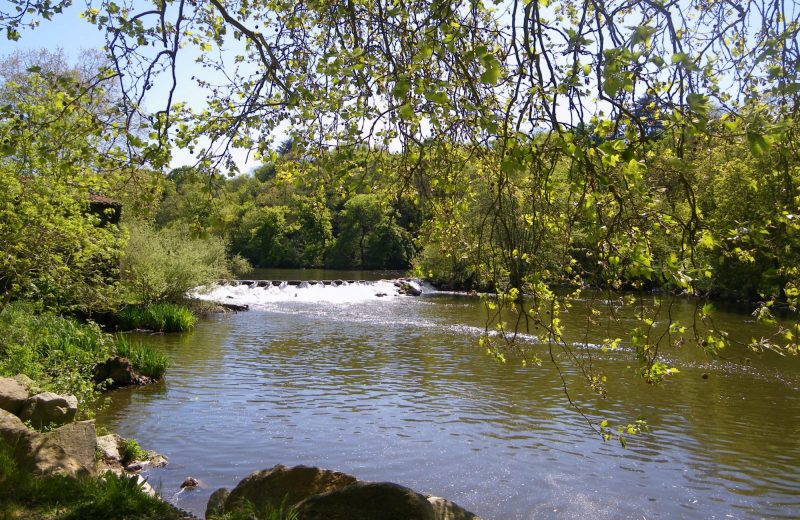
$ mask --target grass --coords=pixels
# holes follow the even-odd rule
[[[32,379],[40,389],[62,394],[74,394],[81,403],[93,399],[96,391],[93,379],[93,371],[95,364],[106,359],[113,352],[113,337],[103,332],[95,323],[81,323],[74,319],[50,313],[40,313],[32,306],[21,303],[13,303],[0,310],[0,375],[11,376],[22,373]]]
[[[129,306],[122,309],[117,315],[117,320],[120,328],[129,330],[134,329],[147,329],[162,332],[182,332],[192,329],[197,319],[196,315],[186,307],[168,303],[160,303],[156,304]]]
[[[84,477],[72,479],[63,476],[35,477],[19,468],[14,459],[12,448],[0,440],[0,518],[31,518],[57,520],[113,520],[134,519],[145,520],[156,519],[175,520],[184,517],[173,508],[159,499],[146,494],[134,479],[109,473],[99,477]]]
[[[117,354],[129,359],[134,369],[142,375],[155,380],[160,380],[169,366],[169,360],[166,355],[154,348],[148,345],[132,341],[124,335],[118,334],[115,341]]]
[[[121,452],[122,457],[121,462],[126,467],[130,462],[146,460],[148,458],[148,454],[144,449],[143,450],[136,439],[125,439],[122,441]]]
[[[296,509],[286,506],[285,498],[279,507],[266,507],[260,510],[251,502],[247,500],[243,500],[238,502],[233,510],[223,513],[210,515],[206,520],[251,520],[255,519],[260,520],[297,520],[298,516]]]

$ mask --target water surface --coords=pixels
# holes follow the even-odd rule
[[[552,351],[564,380],[549,358],[548,347],[531,342],[529,350],[544,360],[542,366],[522,365],[520,356],[511,355],[505,364],[493,361],[477,343],[485,313],[479,299],[454,295],[359,297],[310,301],[303,286],[297,296],[266,299],[248,312],[203,319],[190,334],[143,337],[169,354],[173,364],[162,384],[112,393],[112,405],[97,417],[100,424],[169,456],[170,465],[147,475],[176,505],[202,515],[208,495],[218,487],[232,487],[250,472],[280,464],[307,464],[345,471],[365,480],[387,480],[450,499],[487,519],[573,518],[798,518],[800,512],[800,369],[796,359],[731,350],[727,359],[709,358],[689,346],[665,353],[681,372],[661,386],[646,385],[638,376],[630,350],[602,354],[594,345],[625,328],[626,322],[589,327],[580,303],[563,316],[569,325],[583,327],[571,340],[575,350],[583,345],[609,377],[608,399],[588,391],[562,349]],[[605,418],[616,424],[646,418],[652,430],[630,438],[627,447],[603,441],[565,397],[564,384],[593,424]],[[748,315],[719,313],[717,319],[744,337],[760,332]],[[197,491],[176,493],[182,480],[191,474],[205,484]],[[673,310],[679,314],[688,312],[688,304],[679,302]]]

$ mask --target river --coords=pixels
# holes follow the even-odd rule
[[[689,344],[665,350],[665,357],[681,371],[659,386],[648,385],[637,376],[632,350],[603,353],[595,346],[626,328],[626,305],[618,303],[622,323],[586,326],[585,308],[579,302],[563,316],[568,327],[582,331],[573,338],[572,348],[588,355],[609,377],[607,399],[587,390],[564,350],[553,350],[562,376],[532,334],[526,354],[509,354],[505,363],[497,362],[477,344],[486,313],[478,297],[428,292],[419,297],[394,295],[393,284],[376,282],[337,287],[227,288],[216,296],[252,305],[250,312],[214,316],[201,320],[191,334],[138,337],[166,352],[173,362],[164,382],[152,386],[114,391],[97,417],[98,424],[168,456],[170,464],[145,475],[173,503],[202,517],[209,494],[219,487],[232,487],[250,472],[280,464],[306,464],[344,471],[366,480],[397,482],[418,491],[446,497],[487,519],[800,518],[800,364],[796,358],[731,349],[721,358],[708,356]],[[607,418],[613,425],[646,418],[650,430],[628,437],[627,447],[601,438],[565,397],[564,381],[573,400],[594,424]],[[762,333],[748,314],[717,312],[714,319],[744,338]],[[256,278],[356,279],[346,273],[257,273]],[[199,490],[178,492],[180,483],[191,474],[204,484]],[[693,303],[679,300],[673,304],[674,316],[688,315]],[[535,354],[543,364],[521,363]],[[657,299],[643,296],[650,306]]]

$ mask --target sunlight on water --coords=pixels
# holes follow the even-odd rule
[[[596,349],[606,334],[618,334],[611,325],[570,338],[572,347],[584,350],[610,379],[607,400],[587,390],[568,352],[556,347],[551,351],[564,379],[550,362],[548,346],[537,343],[535,329],[524,339],[529,351],[498,364],[476,344],[483,330],[485,310],[478,298],[440,294],[424,287],[422,298],[399,295],[393,281],[335,286],[308,285],[275,287],[219,286],[210,293],[217,300],[251,305],[251,311],[206,318],[188,335],[140,336],[169,355],[173,364],[163,384],[111,393],[111,406],[97,414],[97,423],[169,456],[170,465],[146,474],[176,504],[202,516],[208,496],[218,487],[232,487],[250,472],[279,464],[308,464],[344,471],[366,480],[392,481],[455,501],[489,520],[569,518],[797,518],[800,511],[800,401],[797,360],[730,351],[725,359],[712,359],[686,347],[665,352],[681,373],[660,386],[647,385],[637,376],[634,354],[625,348],[606,354]],[[563,383],[594,425],[605,417],[617,425],[644,417],[652,430],[633,437],[624,450],[617,442],[603,442],[565,398]],[[205,483],[200,489],[178,494],[179,484],[190,474]],[[752,331],[739,315],[719,315],[744,335]],[[571,328],[586,322],[578,305],[563,316]],[[540,366],[522,366],[520,357],[535,354],[546,361]]]

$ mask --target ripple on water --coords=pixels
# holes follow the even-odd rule
[[[753,372],[687,361],[680,377],[660,387],[649,387],[633,376],[628,353],[595,354],[601,367],[611,375],[608,400],[583,391],[575,368],[564,361],[561,366],[571,392],[594,425],[604,417],[621,424],[646,416],[652,431],[632,437],[624,450],[615,442],[603,442],[565,398],[561,379],[551,366],[521,367],[512,357],[507,364],[493,363],[475,343],[482,329],[479,304],[443,298],[337,306],[289,304],[277,309],[215,318],[199,323],[192,336],[147,338],[170,355],[174,363],[161,390],[123,391],[113,397],[117,401],[98,421],[170,456],[171,465],[149,474],[169,494],[189,473],[207,483],[208,488],[175,496],[180,506],[202,514],[208,494],[219,486],[230,487],[252,471],[278,464],[309,464],[335,468],[371,480],[390,480],[451,499],[489,519],[607,518],[788,517],[797,510],[800,418],[797,394],[760,376],[776,368],[753,366]],[[707,381],[698,377],[701,371],[713,374]]]

